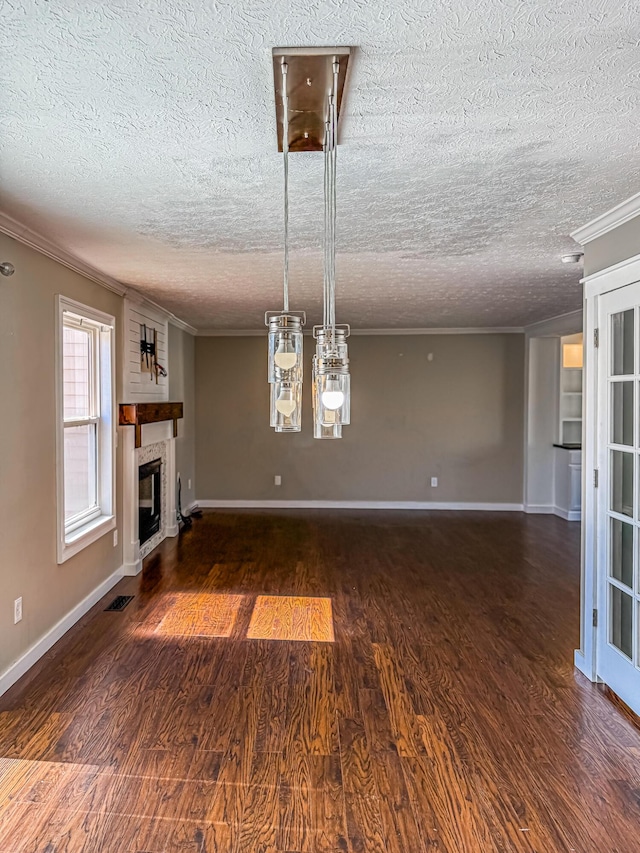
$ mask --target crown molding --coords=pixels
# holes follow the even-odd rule
[[[376,329],[351,329],[351,336],[410,336],[433,335],[466,335],[489,334],[521,334],[525,333],[525,327],[453,327],[448,328]],[[258,330],[214,329],[202,329],[197,331],[197,337],[250,337],[266,335],[266,329]],[[313,333],[307,329],[304,334],[309,336]]]
[[[136,289],[125,285],[63,249],[48,239],[0,210],[0,231],[10,237],[61,264],[71,270],[121,296],[129,298],[136,302],[149,304],[161,311],[167,316],[169,322],[193,335],[197,334],[196,329],[157,303],[147,297]]]
[[[8,215],[0,211],[0,231],[70,269],[122,296],[128,291],[126,286],[64,250],[40,234],[34,231]]]
[[[183,330],[184,331],[193,336],[197,336],[197,329],[189,324],[185,321],[169,312],[165,311],[167,310],[158,306],[159,308],[169,314],[168,321],[172,325]]]
[[[138,290],[129,286],[125,293],[126,298],[139,305],[147,305],[156,309],[165,315],[169,323],[185,331],[194,336],[197,334],[197,329],[181,319],[160,304],[149,298]]]
[[[524,332],[524,327],[519,327],[510,326],[508,327],[459,327],[437,328],[415,328],[381,329],[374,328],[370,329],[352,329],[351,336],[357,336],[361,335],[370,336],[435,335],[508,334],[520,334]]]
[[[600,237],[630,220],[640,214],[640,193],[638,193],[569,234],[579,245],[584,245]]]
[[[266,328],[259,330],[255,329],[251,330],[225,329],[198,329],[196,333],[197,337],[248,337],[267,336],[267,329]]]
[[[582,331],[583,327],[583,310],[579,309],[575,311],[562,314],[533,323],[525,327],[525,333],[527,337],[543,337],[549,335],[560,335],[577,333]]]

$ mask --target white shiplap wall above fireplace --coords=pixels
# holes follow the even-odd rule
[[[123,402],[168,402],[168,376],[157,376],[157,383],[154,375],[142,371],[140,345],[142,325],[146,325],[147,330],[157,329],[157,360],[166,370],[168,363],[168,316],[160,310],[146,302],[135,302],[126,297],[124,307]]]
[[[134,428],[129,426],[120,427],[123,464],[123,559],[124,573],[134,575],[141,570],[143,557],[166,537],[177,535],[175,484],[175,443],[171,421],[147,424],[142,427],[142,446],[136,450],[134,443]],[[135,301],[127,297],[124,304],[123,369],[123,402],[132,403],[149,402],[167,402],[169,398],[168,376],[158,376],[157,383],[154,376],[141,370],[140,340],[141,324],[157,330],[157,361],[168,370],[168,315],[158,308],[143,300]],[[160,532],[141,547],[139,540],[138,517],[138,465],[156,458],[162,459],[162,523]]]

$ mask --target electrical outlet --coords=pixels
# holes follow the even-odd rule
[[[438,478],[436,477],[431,477],[431,487],[437,487],[438,485]]]
[[[280,486],[282,482],[282,480],[281,475],[275,475],[274,478],[274,483],[276,486]]]
[[[118,530],[114,528],[113,535],[113,545],[115,548],[118,544]]]
[[[14,602],[14,625],[21,621],[23,617],[22,614],[22,597],[18,597]]]
[[[192,484],[192,480],[190,479],[188,479],[188,489],[191,490]]]

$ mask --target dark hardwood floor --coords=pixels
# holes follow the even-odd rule
[[[218,851],[261,853],[381,853],[531,851],[542,853],[630,853],[640,850],[640,733],[608,698],[573,669],[572,656],[578,641],[579,527],[552,517],[480,513],[270,513],[208,512],[177,540],[169,540],[147,560],[141,577],[126,579],[0,701],[0,851],[39,853],[212,853]],[[136,596],[123,613],[102,611],[117,592]],[[335,637],[335,641],[246,638],[251,624],[251,636]],[[258,595],[265,607],[251,620]]]

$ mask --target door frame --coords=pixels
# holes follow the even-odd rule
[[[598,409],[599,376],[598,372],[599,350],[594,343],[598,326],[599,296],[640,281],[640,254],[629,259],[583,278],[584,290],[584,362],[583,385],[583,462],[582,499],[583,515],[581,556],[580,648],[574,652],[574,662],[577,669],[593,682],[599,682],[597,652],[597,628],[594,624],[594,613],[601,613],[604,617],[603,603],[598,600],[599,583],[598,546],[601,533],[598,524],[598,494],[594,479],[594,473],[598,467],[599,442],[600,432],[599,425],[600,413]]]
[[[555,510],[554,481],[553,469],[555,453],[552,445],[557,439],[557,431],[559,390],[558,386],[561,360],[561,337],[583,332],[583,309],[575,311],[565,314],[525,327],[525,372],[523,457],[524,461],[523,484],[523,505],[525,513],[540,514],[553,514]],[[551,385],[536,381],[536,375],[545,364],[548,372],[549,360],[554,360],[553,371],[553,381]],[[541,489],[532,473],[542,463],[546,469],[545,473],[549,482],[548,488]],[[540,420],[540,408],[551,409],[550,417]],[[543,343],[544,350],[540,351],[535,344]],[[556,349],[552,357],[551,347]]]

